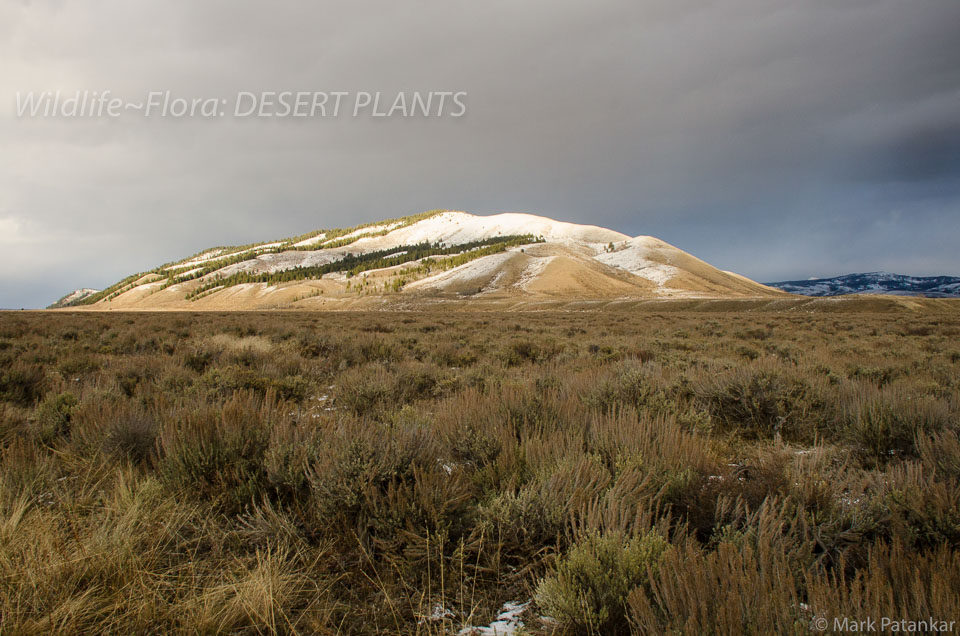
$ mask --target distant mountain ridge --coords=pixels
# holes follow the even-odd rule
[[[102,290],[81,289],[55,303],[57,308],[88,306],[94,309],[206,309],[215,310],[293,308],[338,309],[390,306],[416,307],[421,303],[450,300],[469,302],[517,302],[684,298],[691,299],[787,297],[783,292],[716,268],[674,246],[651,236],[631,236],[598,226],[569,223],[535,215],[512,213],[483,216],[448,210],[432,211],[349,228],[323,229],[287,239],[230,247],[218,247],[127,277]]]
[[[949,298],[960,297],[960,277],[942,276],[919,277],[883,272],[871,272],[845,275],[829,278],[776,282],[766,283],[766,285],[794,294],[821,297],[855,294],[874,294],[929,297],[934,298]]]

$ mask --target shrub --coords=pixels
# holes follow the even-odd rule
[[[853,620],[887,616],[895,619],[919,617],[950,621],[957,618],[957,591],[960,587],[960,552],[954,546],[942,545],[928,551],[917,553],[901,542],[896,540],[890,543],[879,543],[869,549],[869,557],[864,567],[854,577],[844,577],[842,567],[831,571],[812,569],[805,584],[808,606],[811,614],[830,617],[849,617]]]
[[[436,532],[462,522],[462,507],[467,498],[467,483],[459,474],[449,475],[442,465],[435,439],[424,431],[410,427],[400,430],[373,428],[344,430],[326,446],[307,470],[315,518],[327,528],[335,527],[344,539],[353,538],[372,548],[396,550],[406,542],[402,534],[426,530]]]
[[[592,377],[592,387],[583,398],[584,405],[608,414],[628,406],[641,411],[649,411],[655,414],[668,412],[673,405],[660,376],[661,370],[655,365],[641,365],[634,362],[622,364],[614,378],[598,381]]]
[[[806,633],[810,617],[803,617],[796,582],[783,556],[775,552],[723,542],[709,552],[692,542],[664,555],[648,589],[636,587],[628,597],[630,621],[635,632],[646,634],[673,634],[695,636],[734,634],[752,635]]]
[[[100,363],[95,357],[87,355],[72,355],[61,360],[58,364],[58,369],[62,375],[68,377],[79,376],[88,373],[94,372],[100,369]]]
[[[925,473],[922,465],[913,462],[891,469],[883,489],[883,501],[890,513],[890,534],[908,546],[931,547],[943,544],[954,546],[960,545],[960,483],[954,480],[941,481],[932,479],[932,475]]]
[[[43,394],[43,384],[45,376],[43,368],[38,365],[31,365],[16,361],[13,365],[6,368],[0,373],[0,400],[24,406],[32,406]]]
[[[211,368],[203,375],[201,380],[202,384],[209,388],[215,397],[225,398],[236,392],[252,391],[263,399],[269,394],[274,394],[282,399],[300,402],[306,397],[309,387],[308,381],[301,375],[273,377],[254,370],[238,366],[232,366]]]
[[[555,358],[562,350],[562,346],[554,342],[542,341],[537,342],[525,339],[513,342],[503,349],[500,356],[506,366],[515,366],[526,363],[543,362]]]
[[[627,618],[627,598],[634,589],[647,587],[649,575],[656,573],[661,558],[669,544],[659,533],[651,531],[639,537],[627,538],[617,533],[604,535],[594,533],[580,541],[558,560],[556,571],[539,583],[535,595],[538,604],[564,627],[582,633],[616,634],[629,632]]]
[[[125,458],[137,464],[142,464],[153,458],[155,454],[159,427],[155,419],[148,415],[140,413],[123,413],[111,423],[103,449],[108,453],[120,458]]]
[[[496,559],[489,567],[498,572],[503,564],[508,566],[514,577],[520,578],[538,569],[545,556],[560,544],[565,526],[565,509],[560,500],[536,487],[525,487],[517,493],[502,493],[478,508],[478,518],[474,534],[483,536],[487,542],[497,546]]]
[[[434,398],[455,387],[456,383],[441,375],[435,366],[412,362],[406,362],[389,368],[382,365],[354,369],[343,374],[338,392],[338,401],[356,415],[382,415],[385,410],[395,409],[422,399]]]
[[[197,350],[187,354],[184,358],[183,365],[187,368],[199,374],[204,373],[208,366],[211,364],[215,357],[213,352],[204,350]]]
[[[251,393],[236,395],[220,409],[208,406],[188,415],[182,420],[169,420],[162,423],[160,434],[160,446],[162,453],[160,471],[167,486],[176,491],[191,493],[201,498],[213,501],[230,513],[236,512],[262,495],[266,478],[263,459],[273,421],[275,417],[271,406]]]
[[[778,432],[788,439],[811,438],[813,432],[802,426],[810,421],[809,412],[820,405],[806,381],[798,377],[790,378],[772,368],[736,368],[726,373],[701,377],[694,385],[694,392],[701,405],[711,413],[721,432],[735,431],[747,438],[771,438]]]
[[[847,399],[844,406],[843,419],[847,438],[866,468],[884,467],[891,460],[917,457],[916,440],[918,436],[931,434],[943,429],[949,424],[951,413],[945,404],[932,398],[918,399],[900,392],[865,390]]]
[[[59,437],[68,434],[72,415],[78,404],[78,399],[71,393],[64,393],[53,396],[48,396],[38,405],[37,414],[38,436],[42,443],[49,444]]]

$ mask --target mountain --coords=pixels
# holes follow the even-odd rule
[[[48,309],[60,308],[78,305],[84,300],[89,297],[100,292],[99,290],[88,288],[80,288],[64,296],[49,306]]]
[[[831,278],[766,283],[766,285],[791,293],[808,296],[832,296],[852,294],[877,294],[942,298],[960,297],[960,277],[942,276],[918,277],[882,272],[853,274]]]
[[[344,229],[321,230],[293,238],[235,247],[218,247],[126,278],[101,291],[84,290],[60,300],[58,306],[88,306],[99,309],[189,309],[350,308],[386,303],[413,303],[469,298],[476,301],[505,301],[521,299],[580,300],[592,299],[786,297],[785,293],[716,268],[667,243],[649,236],[633,237],[601,227],[568,223],[533,215],[509,213],[483,217],[446,209]]]

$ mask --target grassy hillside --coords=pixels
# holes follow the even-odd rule
[[[817,618],[960,618],[960,316],[803,313],[658,311],[618,313],[322,313],[0,314],[0,613],[3,633],[140,633],[443,634],[490,622],[506,602],[531,602],[521,616],[529,633],[805,634]]]

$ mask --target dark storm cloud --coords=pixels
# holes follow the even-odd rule
[[[926,126],[917,130],[904,131],[894,138],[876,148],[876,160],[864,162],[865,169],[864,178],[885,181],[922,182],[950,181],[954,184],[960,183],[960,125],[955,124],[942,127]]]
[[[661,237],[723,268],[766,281],[887,268],[913,274],[960,274],[955,246],[960,238],[960,37],[960,4],[952,0],[812,0],[800,3],[777,0],[653,0],[613,2],[429,2],[273,3],[104,0],[96,3],[10,2],[0,6],[0,67],[7,103],[0,112],[0,306],[38,306],[77,286],[103,286],[120,277],[216,244],[243,243],[441,207],[478,212],[523,211]],[[167,120],[69,121],[25,120],[12,117],[15,90],[109,90],[130,98],[158,89],[189,97],[271,90],[468,91],[468,114],[461,119],[276,121],[254,120],[173,121]]]

